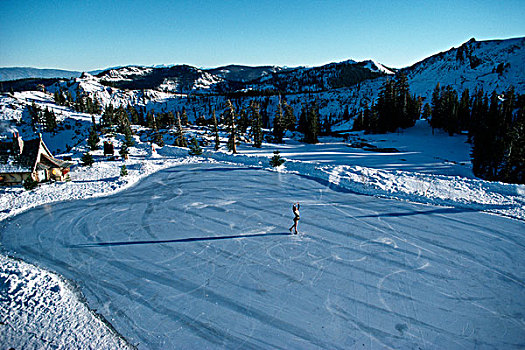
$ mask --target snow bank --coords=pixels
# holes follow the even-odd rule
[[[83,303],[72,285],[57,275],[21,261],[13,259],[0,255],[0,313],[2,317],[2,322],[0,328],[0,339],[5,349],[12,348],[18,349],[37,348],[69,349],[74,348],[113,349],[129,349],[133,348],[99,317]]]
[[[26,191],[21,187],[14,187],[0,188],[0,221],[34,207],[41,205],[59,201],[83,199],[93,197],[110,195],[133,185],[143,178],[157,171],[174,166],[198,161],[198,158],[152,158],[147,160],[133,160],[125,162],[120,161],[108,162],[95,162],[92,167],[78,167],[72,170],[71,175],[74,181],[49,183],[43,185],[32,191]],[[125,164],[129,175],[120,178],[120,168]]]
[[[332,165],[322,165],[306,162],[288,160],[281,171],[294,173],[325,181],[332,186],[336,186],[356,193],[405,200],[420,203],[455,207],[483,211],[506,216],[517,219],[525,220],[525,186],[521,185],[500,183],[454,176],[437,175],[412,172],[382,170],[358,166]],[[238,155],[231,155],[220,152],[215,153],[205,153],[205,156],[211,159],[250,166],[256,166],[269,167],[269,157]]]

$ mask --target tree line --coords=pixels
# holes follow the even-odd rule
[[[422,102],[421,98],[414,95],[410,94],[409,86],[407,77],[401,73],[396,76],[394,80],[387,79],[381,87],[377,101],[371,106],[366,106],[359,114],[354,122],[353,129],[355,131],[363,130],[368,133],[380,133],[393,132],[400,128],[407,128],[415,125],[416,120],[420,117]]]
[[[458,95],[450,86],[442,87],[438,84],[433,92],[430,124],[434,128],[441,128],[451,135],[467,131],[472,147],[471,156],[474,175],[492,181],[496,180],[513,183],[525,183],[525,95],[516,95],[512,87],[502,94],[498,94],[494,91],[490,96],[481,89],[476,90],[471,97],[468,89],[463,91],[460,100]]]
[[[57,119],[54,111],[47,108],[43,109],[37,105],[33,101],[32,104],[27,108],[29,115],[31,119],[31,124],[33,131],[36,131],[38,127],[42,127],[46,131],[55,133],[57,131],[58,125]]]

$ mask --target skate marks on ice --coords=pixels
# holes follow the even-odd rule
[[[218,165],[188,165],[157,173],[130,189],[111,197],[40,207],[9,220],[2,232],[2,244],[7,250],[62,274],[78,283],[90,306],[98,310],[131,342],[145,348],[222,348],[235,349],[268,348],[452,348],[467,347],[518,348],[525,343],[523,315],[525,295],[523,285],[524,223],[470,211],[455,211],[340,192],[321,183],[300,176]],[[290,203],[301,202],[300,235],[291,235],[286,230],[292,222]]]

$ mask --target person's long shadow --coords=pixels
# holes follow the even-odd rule
[[[468,208],[454,208],[444,207],[442,208],[438,208],[427,210],[416,210],[404,212],[399,212],[381,213],[373,215],[366,215],[356,216],[356,218],[363,218],[384,217],[398,217],[418,215],[446,214],[453,214],[465,212],[476,212],[480,210]]]
[[[177,239],[167,240],[152,240],[134,241],[130,241],[102,242],[73,245],[69,248],[81,248],[102,247],[115,246],[138,245],[150,244],[173,243],[183,243],[205,241],[223,240],[243,238],[249,238],[269,236],[286,236],[291,234],[289,233],[277,232],[275,233],[266,233],[243,235],[214,236],[210,237],[194,237]]]

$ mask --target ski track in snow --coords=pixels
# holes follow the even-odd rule
[[[523,270],[524,222],[458,208],[434,207],[352,194],[310,178],[224,164],[181,165],[155,174],[130,189],[112,196],[43,206],[8,219],[2,234],[2,246],[23,258],[51,269],[78,283],[91,306],[98,310],[126,339],[142,348],[185,348],[206,347],[236,349],[265,348],[432,348],[521,348],[525,343],[523,314],[525,295]],[[301,201],[300,236],[289,236],[287,229],[291,224],[290,204],[294,201]]]

